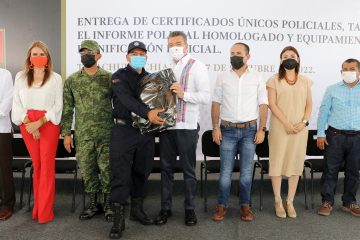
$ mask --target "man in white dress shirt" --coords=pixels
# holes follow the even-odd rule
[[[221,166],[220,171],[219,185],[218,204],[214,213],[212,219],[216,221],[220,221],[224,219],[228,206],[228,202],[231,184],[231,177],[234,165],[235,155],[240,154],[239,166],[240,170],[239,193],[239,202],[241,209],[241,219],[244,221],[253,221],[253,214],[251,208],[251,191],[253,162],[256,146],[264,141],[266,126],[268,107],[268,102],[265,81],[259,73],[249,69],[247,63],[250,57],[250,51],[249,46],[243,43],[235,43],[231,48],[230,54],[231,70],[218,75],[214,91],[211,111],[213,128],[213,139],[220,147]]]
[[[10,112],[12,107],[13,89],[13,84],[12,77],[10,72],[4,69],[0,69],[0,193],[2,200],[0,207],[0,220],[5,220],[12,216],[14,204],[15,204],[15,196],[13,176],[12,169],[12,134],[11,132],[12,128],[10,118]]]
[[[175,31],[170,33],[168,40],[169,51],[174,63],[173,70],[178,82],[174,83],[171,88],[177,95],[178,99],[177,110],[177,121],[175,127],[160,134],[160,157],[162,165],[161,180],[161,210],[154,224],[161,225],[167,223],[167,218],[171,216],[172,197],[174,174],[173,170],[175,165],[177,155],[179,155],[183,170],[185,190],[185,199],[184,203],[185,213],[185,224],[188,226],[196,225],[197,221],[194,209],[195,209],[194,200],[196,193],[196,185],[197,183],[195,171],[196,161],[196,151],[198,139],[199,123],[200,114],[199,109],[201,104],[207,104],[210,100],[210,94],[208,72],[206,66],[198,60],[193,58],[188,52],[187,36],[180,31]]]

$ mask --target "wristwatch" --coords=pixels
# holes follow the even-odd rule
[[[307,126],[309,125],[309,120],[308,122],[305,118],[302,122]]]

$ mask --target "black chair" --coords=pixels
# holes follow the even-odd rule
[[[323,166],[324,162],[324,157],[323,159],[324,154],[324,150],[320,150],[317,146],[316,141],[316,137],[317,131],[315,130],[309,130],[308,134],[307,149],[306,154],[309,158],[305,161],[305,167],[306,167],[310,168],[311,180],[310,179],[311,189],[311,204],[312,210],[314,207],[314,193],[313,195],[314,189],[313,178],[314,172],[323,172],[324,168]]]
[[[152,163],[152,173],[161,173],[161,168],[160,153],[159,138],[160,137],[156,137],[155,143],[154,158],[154,159]]]
[[[200,179],[200,185],[201,189],[200,191],[201,197],[204,197],[204,211],[207,212],[207,175],[211,173],[220,173],[220,152],[219,145],[218,145],[213,141],[212,136],[212,130],[208,130],[203,133],[202,138],[202,152],[204,156],[204,160],[201,164],[200,173],[201,174]],[[238,156],[236,156],[233,172],[239,172],[239,165]],[[217,158],[211,160],[207,159],[207,157]]]
[[[71,212],[75,212],[75,203],[77,184],[77,173],[78,167],[77,162],[75,158],[75,149],[76,148],[72,149],[71,153],[68,153],[64,147],[63,138],[60,138],[58,144],[55,160],[55,174],[73,174],[73,184],[72,205]],[[32,188],[31,184],[30,183],[29,192],[28,205],[29,211],[30,209],[30,204]],[[32,166],[30,173],[30,180],[32,184],[33,167]]]
[[[20,134],[14,134],[13,142],[12,147],[13,156],[12,167],[12,172],[21,172],[22,177],[21,177],[20,198],[20,204],[19,209],[21,209],[23,205],[23,198],[24,188],[26,169],[32,166],[32,162],[28,152],[25,144]]]
[[[269,174],[269,153],[268,136],[268,132],[266,132],[264,141],[256,146],[256,151],[257,159],[254,166],[252,180],[254,182],[255,173],[257,168],[260,168],[261,179],[260,182],[260,200],[259,207],[261,212],[263,208],[263,190],[264,176],[265,174]],[[306,186],[306,174],[304,170],[303,172],[303,182],[304,186],[305,204],[305,209],[308,209],[307,199]]]
[[[255,164],[253,169],[252,184],[254,181],[255,173],[257,168],[260,168],[261,179],[260,184],[260,211],[262,211],[263,207],[263,188],[264,174],[268,174],[269,172],[269,159],[268,161],[269,156],[268,137],[268,132],[265,133],[265,138],[263,142],[263,143],[257,145],[256,148],[257,161],[255,161]]]

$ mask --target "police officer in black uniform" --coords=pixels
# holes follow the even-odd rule
[[[110,149],[110,168],[112,176],[111,183],[111,198],[115,215],[114,222],[109,235],[110,238],[117,239],[121,237],[122,232],[125,228],[124,212],[124,208],[129,195],[131,196],[131,202],[130,219],[137,221],[145,225],[153,224],[153,220],[148,217],[143,210],[143,200],[145,195],[147,179],[151,171],[151,165],[154,155],[154,148],[155,140],[153,134],[148,134],[142,135],[138,129],[133,127],[131,114],[132,112],[146,119],[155,124],[161,125],[165,121],[157,115],[163,109],[150,109],[139,99],[138,86],[141,79],[148,74],[144,68],[147,59],[146,55],[147,51],[144,43],[135,40],[128,45],[128,51],[126,57],[128,63],[127,67],[119,69],[112,76],[113,106],[113,112],[115,124],[111,132]]]

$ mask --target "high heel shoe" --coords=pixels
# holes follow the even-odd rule
[[[296,218],[297,216],[297,214],[292,201],[286,201],[286,210],[288,217],[292,218]]]
[[[280,218],[286,218],[286,212],[283,206],[282,202],[275,202],[274,208],[276,216]]]

